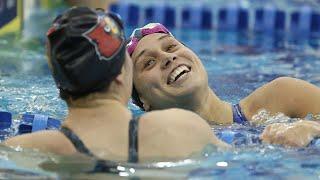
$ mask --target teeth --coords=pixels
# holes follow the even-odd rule
[[[169,83],[171,83],[175,81],[176,77],[184,71],[189,72],[189,68],[187,66],[183,65],[181,66],[180,66],[173,71],[169,76]]]

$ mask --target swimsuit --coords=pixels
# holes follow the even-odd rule
[[[238,104],[234,104],[233,106],[232,104],[233,120],[234,122],[240,124],[245,125],[247,122],[247,120],[241,109],[240,105]]]
[[[139,118],[135,118],[131,120],[130,119],[129,128],[129,141],[128,162],[130,163],[137,163],[139,159],[138,158],[138,132]],[[66,127],[61,127],[60,132],[64,134],[70,141],[74,146],[78,152],[85,154],[92,157],[96,157],[85,145],[79,137],[70,129]],[[120,164],[116,162],[108,160],[102,160],[98,158],[97,159],[95,167],[90,173],[105,172],[113,173],[117,173],[122,172],[117,168]]]

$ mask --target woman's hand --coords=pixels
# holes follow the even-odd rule
[[[266,127],[260,137],[264,143],[277,144],[286,146],[299,147],[304,147],[308,145],[314,138],[319,137],[320,137],[320,123],[313,121],[303,120],[292,123],[277,123],[269,125]]]

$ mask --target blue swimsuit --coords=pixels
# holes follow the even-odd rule
[[[232,104],[233,120],[234,122],[240,124],[245,125],[247,122],[247,120],[241,109],[240,105],[238,104],[234,104],[233,106]]]

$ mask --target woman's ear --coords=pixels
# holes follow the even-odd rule
[[[126,71],[125,66],[125,64],[124,64],[121,69],[120,75],[119,73],[115,78],[116,79],[114,79],[117,84],[123,84],[125,80]]]
[[[123,82],[123,72],[120,73],[120,74],[115,77],[114,81],[118,84],[124,83]]]

